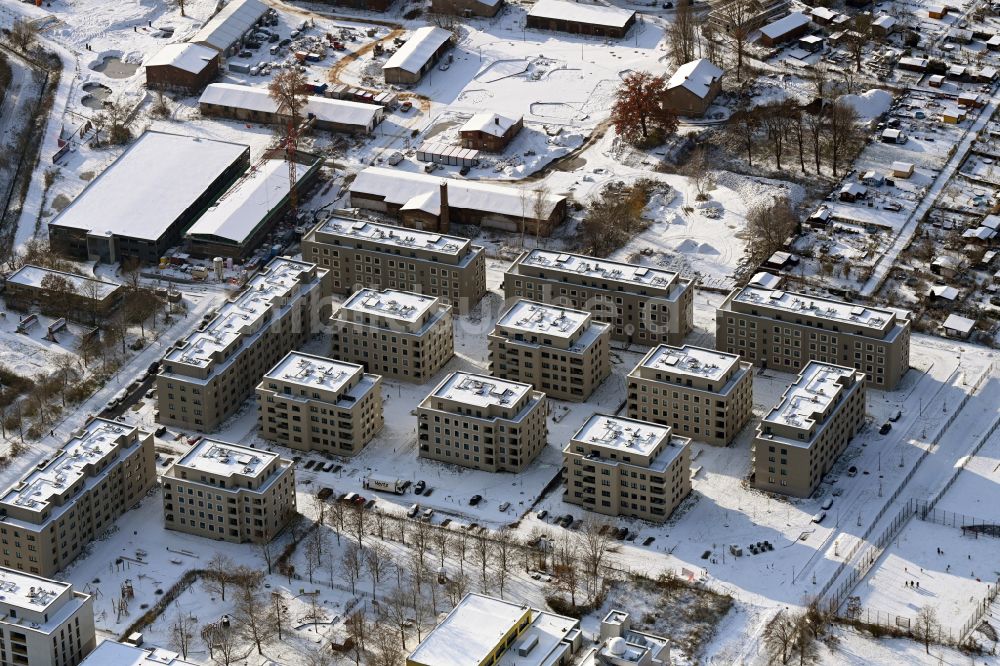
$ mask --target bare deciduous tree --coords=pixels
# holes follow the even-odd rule
[[[218,594],[223,602],[225,600],[226,588],[232,582],[231,573],[234,568],[234,563],[228,556],[217,552],[208,562],[206,568],[206,572],[203,578],[203,587],[211,594]]]
[[[787,664],[796,636],[796,626],[783,612],[778,613],[766,627],[762,636],[766,647],[772,660],[780,660],[782,664]]]
[[[372,581],[372,595],[374,596],[378,585],[392,563],[392,557],[390,552],[386,546],[381,543],[376,543],[364,551],[364,558],[365,568],[369,575]]]
[[[256,587],[245,587],[240,590],[236,600],[235,609],[235,615],[238,620],[244,638],[254,644],[259,654],[263,655],[262,647],[277,633],[276,619],[273,610],[273,604],[259,593]]]
[[[602,592],[602,581],[601,574],[605,561],[610,540],[610,530],[602,523],[587,519],[583,524],[578,534],[579,554],[583,565],[588,576],[588,583],[587,587],[591,600],[596,600]]]
[[[935,608],[930,605],[924,605],[919,610],[914,620],[913,627],[913,632],[917,639],[925,645],[925,653],[929,654],[929,646],[939,635],[940,627]]]
[[[171,639],[173,644],[181,654],[183,659],[187,659],[188,654],[190,650],[192,641],[195,637],[197,628],[197,618],[187,613],[179,612],[175,617],[170,630]]]
[[[364,555],[354,542],[346,545],[343,551],[341,559],[341,568],[345,576],[349,580],[352,594],[356,594],[356,586],[357,582],[360,577],[364,564]]]

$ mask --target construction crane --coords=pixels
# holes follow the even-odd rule
[[[297,206],[298,202],[297,181],[297,165],[296,160],[298,133],[294,117],[291,117],[288,122],[285,143],[285,158],[288,165],[289,189],[290,212],[293,220],[297,218]]]

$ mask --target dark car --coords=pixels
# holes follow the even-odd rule
[[[154,361],[148,366],[147,373],[153,375],[157,373],[160,367],[160,363],[158,361]]]
[[[481,495],[477,494],[473,496],[472,496],[469,501],[470,506],[477,506],[482,500],[483,499]]]
[[[154,431],[154,435],[157,437],[162,437],[167,431],[166,427],[161,425]]]
[[[418,480],[414,486],[414,492],[419,495],[423,493],[423,492],[426,487],[426,482],[423,480]]]
[[[880,435],[886,435],[891,431],[892,427],[891,423],[887,422],[880,427],[879,432]]]

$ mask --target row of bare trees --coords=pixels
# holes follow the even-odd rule
[[[753,167],[755,158],[770,158],[777,170],[782,171],[787,165],[787,159],[796,160],[802,173],[809,173],[810,164],[816,174],[822,174],[825,163],[835,178],[849,164],[864,142],[865,134],[858,122],[858,114],[850,104],[837,100],[808,110],[792,100],[785,99],[752,106],[746,101],[740,104],[729,119],[726,128],[726,140],[732,150],[745,156],[749,165]]]

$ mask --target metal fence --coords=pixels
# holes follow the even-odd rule
[[[896,535],[917,509],[916,500],[910,499],[875,541],[861,551],[875,527],[906,487],[932,449],[938,445],[941,437],[954,422],[969,400],[993,374],[994,363],[977,379],[970,391],[965,392],[961,400],[952,410],[947,419],[940,425],[907,474],[876,514],[875,518],[846,553],[843,560],[819,592],[818,598],[824,599],[830,613],[836,613],[854,587],[867,573],[878,559],[885,547]],[[972,450],[974,455],[997,427],[996,422]],[[959,370],[955,369],[944,384],[949,386],[957,377]],[[953,484],[959,470],[945,486],[945,490]],[[834,588],[838,580],[843,576],[847,570],[847,578]],[[855,565],[850,564],[860,550],[861,553]],[[943,491],[931,501],[936,503]]]

